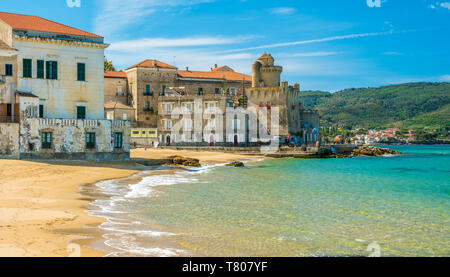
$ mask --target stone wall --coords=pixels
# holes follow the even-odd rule
[[[0,158],[11,159],[16,159],[20,157],[19,150],[19,124],[15,123],[0,123]]]
[[[98,160],[128,160],[130,151],[130,123],[127,121],[91,120],[26,118],[21,120],[20,133],[20,148],[21,158],[26,159],[32,158],[49,159],[65,159]],[[42,149],[42,133],[47,132],[52,133],[52,144],[50,149]],[[95,149],[86,149],[86,132],[95,133],[96,140]],[[114,148],[114,133],[118,132],[123,134],[123,147],[119,149]]]

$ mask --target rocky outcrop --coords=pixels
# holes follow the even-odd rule
[[[381,156],[389,154],[392,155],[398,155],[403,154],[403,153],[393,150],[387,148],[383,148],[367,146],[362,146],[353,150],[352,156]]]
[[[169,157],[172,161],[172,165],[181,166],[197,167],[201,167],[200,161],[198,159],[181,157],[182,156],[180,156]]]
[[[235,161],[233,162],[228,164],[225,166],[234,167],[245,167],[244,163],[239,161]]]

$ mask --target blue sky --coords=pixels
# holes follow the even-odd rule
[[[107,58],[112,59],[118,69],[122,69],[146,59],[156,59],[175,65],[181,69],[187,66],[193,70],[207,70],[215,64],[227,65],[242,73],[251,73],[251,63],[265,51],[272,54],[278,64],[284,67],[283,78],[291,83],[299,82],[304,90],[316,89],[334,91],[346,88],[376,86],[406,82],[427,81],[450,81],[450,1],[436,0],[381,0],[380,7],[369,7],[368,0],[164,0],[81,0],[81,8],[69,8],[65,0],[15,1],[3,1],[1,11],[37,15],[105,36],[105,41],[112,44],[106,51]]]

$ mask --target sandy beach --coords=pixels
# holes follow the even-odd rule
[[[94,183],[103,180],[121,178],[133,175],[146,167],[134,162],[95,162],[73,161],[36,161],[0,160],[0,257],[63,257],[72,256],[93,257],[104,256],[106,253],[80,246],[74,245],[70,242],[87,238],[80,234],[61,231],[96,225],[102,223],[105,219],[90,216],[85,212],[90,200],[85,198],[79,193],[81,186]],[[150,150],[138,149],[132,151],[131,157],[141,159],[163,159],[175,155],[199,159],[202,164],[223,163],[236,160],[254,160],[258,157],[216,152],[200,152],[169,150]]]

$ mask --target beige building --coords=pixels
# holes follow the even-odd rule
[[[126,72],[112,71],[104,71],[104,103],[113,102],[117,102],[128,106],[128,100],[129,94],[127,76]]]
[[[204,94],[193,92],[190,86],[168,89],[164,95],[159,96],[158,103],[159,118],[158,122],[159,140],[164,145],[257,145],[273,140],[283,142],[288,136],[291,142],[304,145],[311,145],[320,140],[318,132],[319,126],[319,116],[316,110],[305,110],[300,100],[300,85],[289,86],[287,82],[281,82],[282,67],[275,65],[273,57],[265,52],[252,66],[253,73],[251,86],[235,93],[227,89],[225,93],[213,93],[209,91]],[[179,72],[178,77],[187,83],[186,78],[206,77],[206,73],[192,73],[188,71]],[[234,74],[228,67],[219,68],[215,66],[210,72]],[[194,113],[190,117],[184,115],[176,118],[171,114],[175,111],[178,115],[181,108]],[[219,109],[219,114],[210,115],[210,109]],[[195,117],[196,113],[201,115],[199,120]],[[267,120],[262,116],[266,114]],[[193,82],[198,88],[198,83]],[[236,82],[239,77],[235,77]]]
[[[104,72],[103,68],[104,50],[108,45],[104,43],[103,37],[45,19],[40,17],[0,12],[0,124],[19,124],[19,133],[10,135],[9,140],[0,143],[5,149],[0,149],[0,154],[12,152],[8,145],[18,144],[20,148],[13,147],[16,156],[23,158],[104,159],[129,159],[130,123],[125,121],[104,121]]]
[[[134,122],[135,111],[132,107],[125,105],[119,102],[107,102],[104,104],[105,112],[105,118],[109,120],[121,120]]]
[[[170,88],[183,88],[187,94],[201,96],[206,95],[237,94],[242,88],[251,86],[251,77],[240,73],[235,72],[230,68],[226,66],[220,68],[216,66],[209,71],[193,71],[188,68],[181,70],[171,65],[155,60],[146,60],[131,67],[126,70],[129,92],[131,97],[129,103],[135,110],[136,126],[141,127],[158,128],[159,96],[166,96],[166,91]]]

